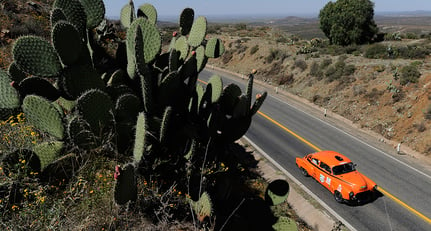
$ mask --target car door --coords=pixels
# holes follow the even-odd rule
[[[321,161],[319,165],[319,169],[320,169],[318,178],[317,180],[325,187],[330,190],[331,190],[332,177],[331,172],[331,168],[325,163]]]
[[[309,167],[308,174],[317,180],[317,178],[319,170],[319,165],[320,161],[319,160],[315,158],[310,155],[307,159],[308,161]]]

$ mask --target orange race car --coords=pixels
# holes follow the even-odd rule
[[[296,159],[296,164],[304,176],[311,176],[321,184],[333,193],[335,200],[340,203],[345,202],[362,202],[370,200],[377,188],[376,183],[359,172],[355,168],[356,164],[352,163],[350,159],[339,153],[334,151],[323,151],[309,154],[302,158],[298,157]]]

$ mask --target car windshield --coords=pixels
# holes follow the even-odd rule
[[[338,175],[355,171],[355,165],[351,162],[349,163],[348,163],[336,166],[332,169],[334,175]]]

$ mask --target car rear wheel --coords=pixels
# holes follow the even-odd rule
[[[343,203],[344,201],[344,200],[341,194],[338,190],[335,190],[334,193],[334,199],[339,203]]]
[[[300,168],[302,175],[307,176],[309,176],[308,172],[306,172],[308,171],[303,168]]]

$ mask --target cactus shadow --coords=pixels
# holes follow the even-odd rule
[[[258,179],[260,176],[257,171],[257,166],[258,162],[254,157],[251,152],[246,151],[244,147],[238,144],[232,144],[227,149],[227,153],[230,158],[243,166],[245,170],[239,171],[235,168],[226,172],[222,173],[217,176],[216,184],[213,190],[213,194],[215,198],[214,203],[216,220],[214,230],[273,230],[272,225],[276,223],[278,218],[273,213],[269,203],[259,196],[259,191],[252,189],[244,182],[247,180]]]

